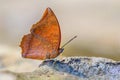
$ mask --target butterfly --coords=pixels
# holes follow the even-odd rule
[[[71,41],[75,38],[76,38],[76,36],[74,37],[65,44],[60,49],[61,37],[61,32],[59,24],[57,19],[53,11],[49,8],[47,8],[44,13],[41,19],[35,24],[34,23],[31,29],[29,34],[23,36],[20,46],[22,49],[22,57],[27,58],[34,59],[43,60],[48,59],[55,58],[62,53],[64,49],[63,47]]]

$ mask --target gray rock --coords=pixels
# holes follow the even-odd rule
[[[8,73],[13,75],[16,76],[16,80],[120,80],[120,62],[118,61],[114,61],[110,59],[95,57],[67,57],[63,59],[52,59],[43,61],[40,65],[35,71],[31,72],[26,72],[18,73],[9,71],[5,71],[4,73]]]
[[[77,77],[86,79],[90,79],[92,80],[94,77],[95,79],[99,77],[100,78],[102,79],[100,80],[120,80],[120,62],[118,62],[108,59],[103,58],[87,57],[68,57],[70,58],[65,58],[61,60],[54,60],[56,59],[51,60],[47,60],[43,62],[40,66],[44,66],[46,65],[59,72],[62,72],[77,76]]]

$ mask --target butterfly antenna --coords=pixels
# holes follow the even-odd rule
[[[69,43],[77,37],[78,36],[75,36],[72,38],[61,47],[62,49]]]

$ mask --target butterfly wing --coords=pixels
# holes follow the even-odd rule
[[[49,8],[47,8],[41,20],[32,26],[31,31],[30,29],[31,33],[32,34],[25,35],[22,40],[21,45],[20,45],[22,49],[22,56],[26,58],[36,59],[40,59],[42,60],[47,59],[54,58],[59,55],[58,49],[59,50],[61,39],[61,34],[59,24],[55,15],[51,9]]]

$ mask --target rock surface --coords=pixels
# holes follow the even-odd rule
[[[9,74],[14,74],[12,75],[16,76],[16,80],[120,80],[120,62],[118,61],[114,61],[110,59],[103,58],[91,57],[66,57],[68,58],[59,59],[55,59],[47,60],[43,61],[40,65],[35,71],[31,72],[19,73],[9,72]]]

